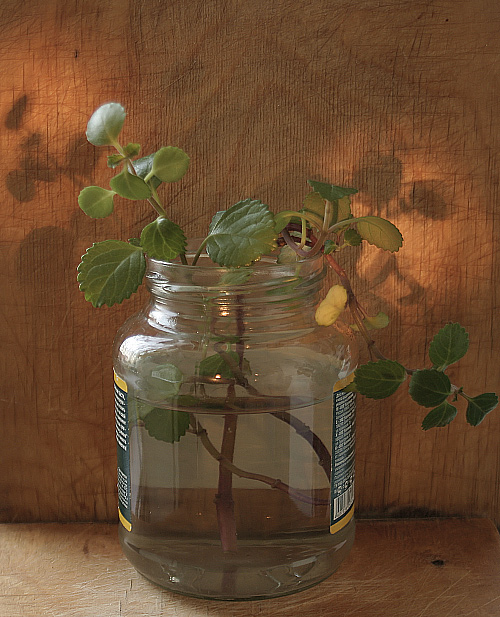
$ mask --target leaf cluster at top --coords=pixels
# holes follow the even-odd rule
[[[91,218],[105,218],[114,212],[116,196],[132,201],[147,200],[159,216],[143,229],[138,240],[130,241],[110,240],[96,243],[87,250],[78,269],[78,280],[86,298],[95,306],[110,305],[121,302],[135,292],[141,283],[145,268],[145,256],[159,260],[172,261],[178,258],[186,264],[186,235],[180,226],[171,220],[157,192],[161,184],[180,181],[189,169],[189,157],[182,149],[172,146],[161,147],[157,152],[136,158],[141,150],[140,144],[133,142],[121,147],[119,140],[126,116],[124,108],[118,103],[107,103],[96,110],[89,120],[86,134],[89,142],[97,146],[112,146],[117,152],[108,156],[108,166],[116,172],[109,182],[109,188],[90,186],[83,189],[78,198],[79,207]],[[336,250],[346,246],[357,246],[364,240],[388,251],[397,251],[402,243],[401,235],[394,225],[384,219],[372,216],[353,218],[350,207],[350,197],[358,191],[310,179],[309,184],[313,190],[307,196],[301,209],[273,214],[265,204],[258,200],[246,199],[238,202],[226,210],[215,214],[206,237],[193,261],[193,266],[204,248],[212,261],[222,267],[235,268],[251,265],[264,254],[276,251],[279,232],[293,220],[297,220],[303,229],[325,236],[331,232],[339,242],[333,244]]]
[[[146,271],[146,257],[163,261],[175,261],[194,267],[204,249],[214,263],[227,269],[220,278],[222,285],[242,285],[250,275],[248,268],[266,254],[276,252],[279,245],[284,246],[276,261],[282,264],[292,264],[298,259],[310,257],[322,251],[327,261],[338,273],[342,284],[333,287],[316,312],[317,323],[328,328],[346,307],[350,308],[355,322],[352,327],[361,333],[371,346],[367,331],[387,326],[388,316],[381,312],[371,317],[361,310],[346,276],[333,259],[333,254],[349,247],[357,247],[364,242],[393,253],[398,251],[403,243],[402,234],[392,222],[377,216],[354,216],[351,210],[351,198],[358,190],[309,179],[310,190],[299,209],[273,212],[263,202],[253,199],[243,199],[213,216],[207,234],[189,265],[186,253],[187,239],[183,229],[171,219],[159,193],[160,185],[181,181],[189,169],[190,158],[180,147],[163,146],[156,152],[139,157],[141,145],[133,141],[122,147],[119,140],[127,116],[121,104],[111,102],[98,108],[88,122],[86,134],[90,144],[116,149],[107,158],[108,167],[116,171],[107,188],[88,186],[81,191],[77,201],[83,212],[93,218],[104,218],[114,213],[116,196],[130,201],[147,200],[157,214],[156,218],[144,227],[139,237],[127,240],[107,240],[95,243],[84,254],[78,269],[78,281],[86,299],[98,307],[122,302],[138,289]],[[478,425],[499,401],[495,394],[487,393],[472,397],[453,385],[445,372],[448,367],[461,359],[468,349],[468,334],[458,323],[447,325],[436,334],[429,347],[430,368],[410,371],[399,363],[382,357],[359,367],[350,388],[375,399],[389,397],[409,378],[409,392],[414,401],[430,410],[423,421],[422,428],[446,426],[458,414],[454,404],[460,396],[467,401],[466,419],[472,425]],[[156,408],[145,417],[146,427],[150,434],[166,441],[176,441],[188,429],[187,417]],[[211,375],[216,369],[222,378],[232,375],[229,365],[237,360],[228,351],[225,362],[217,356],[207,358],[200,368],[202,376]]]

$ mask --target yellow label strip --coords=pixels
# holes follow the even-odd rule
[[[122,391],[127,392],[127,386],[126,382],[117,375],[115,371],[114,374],[114,380],[116,384]]]
[[[354,504],[353,504],[348,512],[342,519],[330,526],[330,533],[335,533],[342,529],[342,528],[348,524],[353,517],[354,513]]]
[[[119,517],[119,519],[121,523],[125,528],[126,530],[130,532],[132,528],[132,527],[131,523],[125,518],[120,510],[121,509],[118,509]]]

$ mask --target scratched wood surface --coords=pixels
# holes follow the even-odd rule
[[[484,519],[462,520],[434,520],[364,521],[358,524],[356,541],[350,556],[332,577],[312,589],[284,598],[263,601],[232,603],[215,602],[181,597],[153,586],[136,572],[121,554],[115,525],[99,524],[17,524],[0,526],[2,557],[0,561],[0,614],[10,617],[38,617],[45,614],[54,617],[187,617],[287,617],[298,614],[304,617],[356,616],[363,617],[434,617],[438,615],[497,617],[500,613],[500,538],[492,522]]]
[[[183,147],[194,161],[180,193],[175,189],[165,195],[175,219],[192,235],[199,234],[214,212],[244,197],[262,198],[273,208],[299,207],[309,177],[359,187],[356,212],[387,215],[401,228],[406,242],[397,259],[372,248],[345,260],[362,299],[374,309],[391,313],[392,326],[379,337],[384,353],[416,367],[426,364],[425,340],[447,321],[458,321],[471,332],[471,355],[451,372],[455,384],[471,383],[471,394],[499,390],[499,294],[498,207],[500,6],[496,0],[401,1],[257,0],[134,1],[64,0],[4,0],[0,5],[0,144],[0,303],[2,319],[0,362],[2,428],[1,434],[0,521],[107,520],[116,517],[115,462],[110,349],[116,327],[142,304],[144,295],[112,309],[92,310],[77,290],[74,273],[81,254],[96,239],[133,237],[151,217],[146,207],[120,204],[112,218],[93,222],[77,210],[76,197],[83,185],[109,181],[103,153],[94,150],[82,139],[89,113],[103,101],[120,100],[130,112],[125,138],[151,151],[166,143]],[[462,413],[450,428],[424,433],[419,429],[423,413],[401,394],[383,402],[359,402],[357,478],[358,512],[371,515],[459,514],[500,517],[500,414],[493,414],[477,429],[468,428]]]

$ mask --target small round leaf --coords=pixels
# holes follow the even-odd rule
[[[486,415],[494,409],[498,403],[498,396],[494,393],[484,393],[472,398],[468,398],[468,405],[466,413],[466,417],[467,421],[470,425],[475,426],[482,422]]]
[[[414,372],[410,381],[409,392],[413,400],[424,407],[432,407],[436,405],[440,405],[452,392],[451,383],[449,377],[443,372],[432,369],[422,369]]]
[[[218,376],[225,379],[232,379],[234,376],[232,369],[224,357],[219,354],[215,354],[205,358],[205,359],[200,362],[199,371],[200,376],[210,377],[214,378]],[[232,362],[233,366],[238,366],[239,360],[238,354],[233,351],[229,351],[227,354],[228,359]]]
[[[307,194],[303,202],[305,210],[310,211],[322,217],[324,216],[325,208],[325,201],[318,192],[312,192]]]
[[[300,258],[296,251],[293,250],[291,246],[285,244],[280,250],[280,252],[277,258],[277,264],[283,265],[286,264],[292,264],[297,262]]]
[[[384,312],[380,312],[373,316],[369,316],[363,319],[363,324],[367,330],[382,329],[386,327],[389,323],[389,317]],[[351,324],[350,328],[355,331],[359,331],[359,327],[355,324]]]
[[[406,379],[406,371],[404,367],[396,361],[388,360],[382,360],[375,362],[369,362],[358,367],[355,372],[354,386],[355,390],[361,394],[370,398],[377,399],[385,398],[393,394]]]
[[[116,193],[97,186],[91,186],[83,189],[80,193],[78,199],[78,204],[84,213],[93,218],[105,218],[113,212],[114,204],[113,200]]]
[[[458,323],[449,323],[438,332],[433,339],[430,345],[429,352],[429,356],[436,369],[440,370],[444,370],[450,365],[458,361],[466,354],[469,344],[469,339],[466,330]]]
[[[129,143],[125,146],[124,151],[125,157],[132,158],[138,155],[141,149],[141,148],[140,144],[136,143]]]
[[[153,175],[163,182],[175,182],[179,180],[184,176],[188,169],[190,160],[188,155],[182,149],[172,146],[164,147],[157,151],[153,158],[152,171]]]
[[[131,200],[141,200],[151,198],[151,189],[143,179],[130,173],[127,169],[122,169],[124,170],[110,180],[110,187],[120,196]]]
[[[114,169],[120,165],[125,159],[124,155],[118,154],[112,154],[107,157],[107,163],[109,168]]]
[[[350,246],[358,246],[362,243],[362,238],[358,232],[354,229],[347,229],[344,233],[344,242]]]
[[[212,260],[219,265],[230,267],[248,266],[254,261],[258,259],[265,253],[276,249],[276,237],[274,217],[269,210],[268,206],[257,200],[246,199],[234,205],[224,212],[215,214],[211,224],[206,246],[207,252]]]
[[[147,254],[154,259],[167,261],[175,259],[181,253],[185,252],[186,242],[186,238],[181,228],[167,218],[163,217],[159,217],[143,229],[141,235],[141,245]]]
[[[190,418],[188,413],[184,412],[158,408],[154,408],[148,413],[144,419],[144,424],[146,429],[151,436],[158,440],[170,443],[178,442],[182,436],[184,436],[190,424]]]
[[[351,206],[350,208],[351,201],[349,196],[347,195],[338,200],[338,211],[337,218],[339,222],[351,218]]]
[[[151,379],[155,382],[155,386],[162,394],[163,398],[170,398],[176,396],[178,393],[183,381],[183,375],[179,368],[173,364],[167,363],[157,367],[156,369],[151,372]]]
[[[457,414],[457,410],[455,406],[451,405],[448,401],[445,401],[437,407],[429,412],[424,419],[422,423],[422,429],[425,430],[436,427],[443,427],[449,424],[454,419]]]
[[[119,134],[123,126],[126,115],[124,108],[118,103],[112,102],[100,106],[92,115],[88,122],[87,126],[86,135],[89,142],[95,146],[114,145]]]
[[[356,220],[357,230],[360,236],[370,244],[377,246],[379,248],[393,252],[397,252],[404,242],[401,234],[397,227],[388,220],[375,216],[366,216]]]
[[[326,183],[310,180],[308,180],[308,184],[312,187],[314,191],[320,194],[322,198],[332,202],[339,200],[347,196],[355,194],[358,192],[358,189],[341,187]]]

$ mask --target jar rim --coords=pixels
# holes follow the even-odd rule
[[[276,261],[278,252],[264,255],[257,261],[248,266],[232,267],[221,266],[213,262],[206,252],[202,252],[195,266],[182,263],[179,258],[172,261],[158,260],[147,256],[147,264],[146,279],[153,283],[162,279],[182,285],[216,288],[229,286],[233,288],[265,283],[270,284],[283,281],[290,283],[294,280],[316,278],[322,279],[325,275],[326,267],[321,253],[309,258],[303,258],[291,263],[278,264]],[[186,256],[190,262],[196,253],[196,242],[201,243],[199,239],[191,242],[187,247]]]
[[[286,270],[293,266],[310,263],[317,263],[322,261],[323,253],[318,253],[311,257],[303,257],[294,262],[279,264],[276,260],[279,254],[278,251],[267,253],[250,265],[234,267],[226,266],[221,266],[212,261],[206,250],[201,252],[198,262],[194,267],[199,270],[205,269],[212,271],[216,270],[227,271],[247,269],[276,268],[276,271]],[[181,262],[179,257],[171,261],[161,260],[150,257],[146,255],[147,261],[153,264],[157,264],[166,267],[173,267],[182,270],[186,268],[193,268],[192,264],[185,264]],[[193,259],[201,243],[203,242],[204,238],[195,238],[188,241],[186,251],[186,258]],[[202,261],[206,263],[200,263]]]

